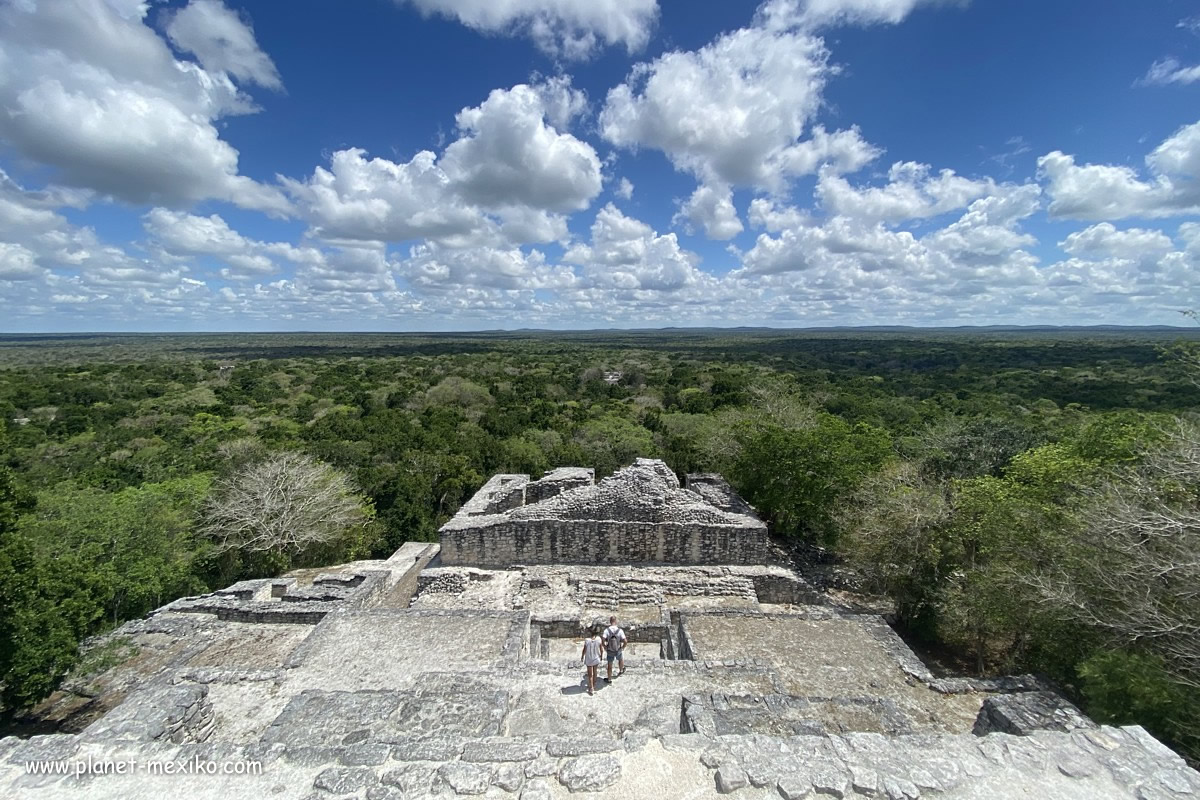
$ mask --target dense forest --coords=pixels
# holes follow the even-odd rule
[[[765,515],[777,537],[809,562],[835,562],[856,590],[888,597],[904,635],[980,674],[1032,671],[1054,680],[1098,720],[1140,723],[1196,759],[1200,748],[1200,342],[1175,332],[816,332],[690,331],[433,335],[235,335],[0,337],[0,712],[11,715],[38,703],[78,664],[80,641],[181,596],[301,566],[388,555],[404,540],[434,540],[438,526],[495,471],[539,473],[557,465],[586,464],[603,476],[639,456],[663,457],[677,472],[720,471]]]

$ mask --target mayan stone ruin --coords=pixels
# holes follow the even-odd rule
[[[1141,728],[1099,726],[1031,675],[984,680],[933,674],[878,614],[862,613],[813,587],[769,541],[763,521],[717,475],[691,475],[681,484],[661,461],[641,460],[597,484],[590,469],[559,469],[534,482],[524,475],[496,475],[441,531],[441,544],[407,543],[386,560],[357,562],[236,584],[214,594],[181,599],[119,629],[97,644],[123,650],[125,659],[86,681],[67,684],[46,710],[78,732],[0,739],[0,798],[275,798],[388,800],[469,796],[531,800],[574,797],[671,798],[1054,798],[1154,800],[1197,796],[1200,775]],[[578,655],[584,628],[616,614],[629,635],[626,674],[587,696]],[[63,764],[35,775],[29,764]]]
[[[531,482],[528,475],[495,475],[441,530],[441,560],[444,565],[503,567],[524,564],[654,564],[677,565],[706,564],[763,564],[767,553],[767,527],[721,478],[711,475],[691,475],[684,489],[672,471],[661,461],[640,459],[637,463],[596,484],[591,469],[569,468],[554,470],[540,480]]]

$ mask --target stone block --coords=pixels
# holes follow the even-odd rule
[[[552,800],[552,794],[549,786],[543,779],[536,779],[527,783],[521,792],[520,796],[520,800]]]
[[[377,785],[368,788],[365,796],[367,800],[408,800],[409,796],[396,787]]]
[[[463,761],[474,762],[507,762],[530,761],[536,758],[542,753],[542,746],[539,742],[520,740],[486,739],[479,741],[467,742],[463,749],[461,757]]]
[[[357,745],[339,750],[338,758],[340,763],[347,766],[375,766],[382,765],[388,758],[391,748],[388,744],[375,743]]]
[[[720,766],[715,772],[715,783],[717,791],[722,794],[730,794],[751,784],[745,771],[735,763],[727,763]]]
[[[353,793],[379,782],[379,778],[374,771],[366,767],[331,767],[320,772],[316,777],[313,784],[314,788],[335,794],[342,795]]]
[[[436,771],[434,766],[422,764],[407,764],[386,771],[380,776],[381,784],[399,789],[407,797],[423,797],[429,794],[430,786]]]
[[[832,766],[819,766],[808,776],[815,794],[829,796],[841,800],[851,791],[849,776],[842,770]]]
[[[529,762],[524,767],[524,773],[526,777],[531,778],[545,777],[556,774],[559,768],[559,759],[544,754]]]
[[[623,749],[623,742],[616,740],[598,739],[552,739],[547,742],[546,750],[549,755],[556,757],[574,757],[591,754],[610,753]]]
[[[621,775],[621,766],[619,761],[611,755],[585,755],[566,761],[558,772],[558,781],[572,792],[582,791],[593,792],[601,790],[617,782]]]
[[[441,766],[438,770],[438,774],[458,795],[480,795],[486,792],[491,782],[492,773],[489,769],[478,765],[461,762],[451,762]]]
[[[1096,728],[1096,724],[1089,719],[1076,707],[1056,692],[1041,691],[989,697],[985,700],[977,717],[973,731],[979,737],[995,732],[1026,736],[1038,731],[1049,730],[1068,732],[1073,730]]]
[[[497,770],[493,781],[495,785],[507,792],[514,793],[520,788],[524,781],[524,776],[522,768],[518,765],[509,763],[501,765]]]
[[[912,782],[904,778],[891,775],[883,776],[882,785],[884,795],[890,800],[919,800],[922,791]]]
[[[785,800],[802,800],[811,796],[813,789],[812,783],[808,779],[795,776],[787,776],[777,781],[777,793]]]
[[[873,797],[880,793],[882,787],[879,775],[875,770],[857,765],[850,765],[851,788],[857,793],[869,797]]]
[[[398,761],[435,761],[439,762],[448,761],[458,758],[464,747],[464,742],[441,738],[423,740],[392,743],[392,758]]]

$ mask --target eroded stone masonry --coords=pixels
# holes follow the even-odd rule
[[[441,544],[408,543],[389,558],[294,573],[282,579],[244,582],[210,595],[180,600],[123,627],[99,644],[125,659],[99,675],[73,682],[43,711],[74,720],[79,733],[0,740],[0,798],[361,798],[365,800],[471,796],[533,800],[570,797],[753,798],[1182,798],[1200,793],[1200,775],[1139,727],[1100,727],[1030,675],[985,681],[933,675],[879,616],[851,611],[816,591],[771,551],[762,521],[718,476],[689,476],[682,486],[662,462],[642,460],[597,484],[588,469],[558,469],[537,482],[515,475],[496,476],[443,528]],[[588,697],[578,656],[583,628],[615,612],[630,633],[626,674]],[[30,774],[32,763],[61,764],[65,774]]]
[[[690,475],[685,489],[662,461],[642,459],[595,485],[593,471],[576,467],[554,470],[540,480],[531,482],[528,475],[497,474],[441,530],[442,564],[499,567],[532,564],[712,564],[764,564],[768,542],[766,526],[720,477],[712,475]]]

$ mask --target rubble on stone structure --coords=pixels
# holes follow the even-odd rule
[[[712,475],[698,476],[698,492],[681,486],[674,473],[660,460],[638,459],[634,464],[595,484],[590,469],[558,469],[536,482],[527,475],[496,475],[440,530],[443,564],[497,567],[536,564],[763,564],[767,553],[767,527],[722,479]]]
[[[364,800],[472,796],[529,800],[572,797],[753,798],[1182,798],[1200,793],[1200,775],[1141,728],[1099,726],[1029,675],[987,680],[934,676],[880,616],[850,612],[827,601],[786,563],[769,563],[764,526],[718,476],[691,476],[682,488],[661,462],[642,461],[595,485],[590,470],[555,470],[540,481],[497,475],[444,527],[442,544],[408,543],[389,559],[300,572],[282,579],[245,582],[211,595],[177,601],[111,635],[137,654],[75,690],[86,711],[101,715],[79,733],[0,739],[0,796],[7,798],[359,798]],[[583,630],[615,613],[627,631],[626,673],[587,696],[579,656]],[[445,554],[460,531],[482,529],[495,538],[518,525],[546,524],[546,548],[517,544]],[[586,522],[583,544],[597,548],[588,564],[517,560],[517,555],[558,552],[552,540],[579,535],[581,527],[555,527],[564,520]],[[633,532],[654,543],[623,562],[602,538]],[[728,544],[708,538],[728,536],[757,548],[762,533],[754,559],[712,560]],[[466,553],[512,553],[503,563],[470,562]],[[56,764],[66,771],[33,774],[31,764]]]

